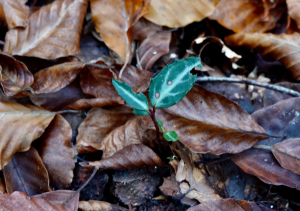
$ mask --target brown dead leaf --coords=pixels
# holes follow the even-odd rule
[[[225,40],[228,45],[237,46],[244,46],[257,52],[262,55],[263,58],[268,61],[280,61],[291,73],[296,80],[300,79],[300,63],[299,59],[300,51],[300,33],[286,34],[281,34],[277,35],[268,33],[263,34],[263,33],[250,34],[244,33],[246,34],[240,33],[242,34],[236,34],[228,36]]]
[[[27,90],[28,91],[30,90],[29,86],[30,87],[34,80],[34,79],[31,73],[28,69],[25,64],[17,60],[11,56],[7,55],[4,53],[0,53],[0,67],[1,85],[3,89],[3,91],[7,96],[11,96],[15,95],[20,92]]]
[[[216,0],[188,0],[184,1],[176,0],[171,1],[167,0],[152,0],[149,6],[149,11],[144,17],[150,21],[159,25],[167,26],[170,28],[176,28],[185,26],[191,23],[196,21],[200,21],[208,16],[213,12],[218,1]]]
[[[37,94],[55,92],[60,90],[71,83],[83,69],[85,65],[85,63],[77,62],[72,62],[68,63],[69,62],[57,65],[41,70],[37,73],[34,76],[34,82],[32,85],[32,87],[36,95]]]
[[[275,157],[282,167],[290,170],[300,175],[300,155],[299,151],[300,145],[300,141],[299,137],[294,139],[289,139],[279,143],[272,146],[272,152]]]
[[[296,23],[299,29],[300,29],[300,16],[299,12],[300,8],[300,2],[296,0],[287,0],[286,3],[288,8],[288,12],[290,16]]]
[[[79,44],[82,26],[87,7],[87,0],[58,0],[42,7],[30,16],[28,25],[25,29],[19,28],[10,30],[6,35],[4,50],[5,53],[17,55],[32,56],[41,58],[50,59],[76,54],[79,50]]]
[[[70,105],[69,105],[65,108],[70,109],[81,110],[89,108],[96,107],[100,108],[106,106],[115,106],[121,104],[123,104],[123,101],[120,102],[117,98],[117,100],[112,99],[98,98],[93,98],[89,99],[80,99]]]
[[[124,109],[114,110],[107,110],[99,108],[93,108],[88,112],[87,116],[83,122],[82,122],[78,128],[78,135],[76,141],[76,148],[78,153],[83,153],[87,151],[91,152],[100,149],[103,143],[103,139],[113,130],[118,127],[123,125],[129,120],[136,116],[132,113],[132,109],[128,109],[125,107],[121,107]]]
[[[275,27],[277,22],[285,11],[285,7],[280,5],[284,1],[280,0],[276,0],[269,3],[271,4],[266,4],[264,0],[260,0],[256,1],[252,0],[247,1],[241,0],[221,0],[217,6],[213,14],[209,18],[217,21],[223,26],[235,32],[263,32],[271,30]]]
[[[110,0],[112,1],[104,0],[91,0],[92,21],[94,22],[97,32],[100,33],[103,39],[107,46],[118,54],[127,63],[131,56],[131,42],[132,42],[130,29],[138,20],[140,18],[148,11],[147,6],[151,0],[134,0],[129,1],[123,0]]]
[[[38,107],[30,105],[22,105],[12,102],[0,101],[0,113],[2,117],[0,123],[2,125],[0,133],[1,150],[0,159],[0,168],[2,169],[11,159],[14,154],[19,151],[25,151],[29,149],[32,142],[36,139],[41,136],[45,129],[50,123],[56,114]]]
[[[165,109],[158,109],[157,111],[156,118],[160,119],[164,124],[166,131],[176,131],[181,142],[188,147],[191,151],[204,153],[211,152],[215,154],[232,153],[237,153],[245,150],[251,147],[259,141],[268,138],[268,136],[262,127],[259,126],[252,118],[252,117],[237,105],[221,95],[210,92],[199,86],[195,85],[180,102],[175,105]],[[147,126],[154,128],[153,124],[149,117],[143,117]]]
[[[2,194],[6,193],[6,186],[3,178],[0,178],[0,194]]]
[[[112,204],[111,204],[107,202],[99,201],[95,201],[92,200],[88,201],[80,201],[79,204],[79,211],[88,211],[97,210],[114,211],[126,211],[129,210],[122,207]]]
[[[26,193],[17,191],[11,194],[6,194],[0,195],[0,200],[1,208],[5,210],[20,210],[41,211],[76,211],[78,206],[78,202],[77,203],[77,205],[76,209],[70,209],[69,206],[70,202],[69,202],[67,207],[63,206],[62,204],[58,204],[52,203],[45,199],[39,198],[41,197],[28,196]],[[74,204],[75,202],[80,200],[79,199],[79,195],[75,196],[71,202]],[[74,207],[76,206],[70,206],[72,207],[70,208]],[[74,193],[74,191],[71,192]]]
[[[202,203],[199,205],[190,208],[186,211],[204,211],[221,210],[240,211],[253,211],[251,210],[260,211],[272,211],[273,209],[268,208],[262,205],[255,202],[253,202],[242,200],[226,199],[221,199],[219,200],[209,201]]]
[[[41,141],[38,150],[42,160],[47,168],[50,180],[50,184],[52,188],[57,189],[70,189],[73,176],[73,170],[75,166],[74,158],[75,154],[70,142],[72,137],[72,130],[70,125],[61,115],[57,115],[48,127],[45,132],[41,137]]]
[[[51,189],[49,185],[49,178],[47,170],[44,165],[40,156],[35,148],[31,147],[28,151],[24,152],[19,152],[13,155],[12,160],[4,167],[3,171],[5,179],[6,188],[8,193],[12,193],[16,191],[21,191],[31,196],[45,192],[47,192]]]
[[[10,29],[18,27],[26,27],[28,22],[29,12],[29,7],[24,4],[28,1],[26,0],[1,0],[0,3],[0,18],[5,21],[8,27],[8,29]]]

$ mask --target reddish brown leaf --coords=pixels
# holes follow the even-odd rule
[[[257,34],[240,34],[236,34],[226,37],[226,43],[233,46],[244,46],[257,52],[261,54],[264,59],[268,61],[280,61],[292,74],[295,79],[300,79],[300,63],[299,59],[300,53],[300,33],[288,34],[282,34],[276,35],[268,33],[264,34],[263,33]]]
[[[287,0],[286,3],[287,3],[288,11],[288,12],[292,19],[294,19],[299,29],[300,27],[300,16],[299,12],[300,8],[300,2],[296,0]]]
[[[18,27],[26,27],[28,22],[29,12],[29,7],[25,5],[27,1],[28,0],[1,0],[0,3],[0,18],[5,21],[9,29],[15,28]]]
[[[70,189],[73,176],[73,170],[75,166],[74,158],[75,154],[70,142],[72,137],[72,129],[70,125],[61,115],[57,115],[48,127],[45,132],[41,137],[41,141],[40,146],[38,150],[42,160],[47,168],[49,174],[50,182],[51,187],[55,189]]]
[[[0,132],[1,153],[0,154],[0,168],[2,169],[11,159],[14,154],[19,151],[25,151],[29,149],[32,142],[36,139],[41,136],[45,129],[50,123],[54,117],[55,113],[50,112],[41,108],[30,105],[22,105],[12,102],[0,101],[0,109],[1,119],[0,123],[2,126]]]
[[[123,125],[129,120],[136,116],[132,113],[132,109],[128,109],[125,107],[121,110],[107,110],[98,108],[94,108],[89,111],[85,119],[78,128],[78,135],[76,141],[76,148],[78,153],[83,153],[87,151],[95,151],[101,148],[102,144],[103,144],[103,140],[106,136],[108,134],[113,130],[118,127]]]
[[[129,210],[122,207],[116,205],[101,201],[95,201],[91,200],[89,201],[80,201],[79,204],[79,211],[85,211],[98,210],[115,211],[125,211]]]
[[[243,0],[221,0],[217,6],[214,12],[210,17],[210,19],[216,20],[223,26],[236,32],[263,32],[268,31],[272,29],[276,26],[276,22],[280,19],[282,15],[285,11],[285,7],[278,5],[284,1],[278,0],[273,1],[269,4],[265,4],[264,0],[255,1],[251,0],[247,2]],[[235,13],[237,15],[231,15]]]
[[[4,52],[9,54],[31,56],[48,59],[52,59],[75,54],[79,51],[79,44],[82,26],[87,8],[87,0],[57,0],[52,3],[42,7],[30,16],[28,27],[24,29],[20,28],[10,30],[6,35],[6,39],[4,48]]]
[[[80,99],[70,105],[69,104],[66,108],[78,110],[81,110],[89,108],[96,107],[100,108],[106,106],[112,106],[122,104],[125,102],[119,98],[117,99],[96,98],[91,98],[93,99]]]
[[[57,204],[54,202],[49,202],[48,198],[47,196],[45,200],[39,195],[36,197],[32,197],[23,192],[15,191],[17,192],[15,192],[11,194],[6,194],[0,195],[0,200],[1,208],[5,210],[20,210],[41,211],[76,211],[78,208],[79,194],[78,194],[68,203],[66,207],[61,204]],[[59,197],[62,198],[62,194],[60,192],[62,191],[53,191],[55,192],[50,192],[53,197],[53,193]],[[68,197],[71,197],[69,196],[75,192],[73,191],[69,191]],[[77,206],[76,208],[76,204],[77,202]]]
[[[24,152],[19,152],[13,155],[12,160],[5,166],[3,171],[5,179],[6,187],[8,193],[12,193],[16,191],[21,191],[31,196],[45,192],[51,191],[49,184],[49,178],[47,170],[44,165],[36,149],[32,147],[28,151]]]
[[[68,63],[65,63],[57,65],[44,69],[40,71],[34,75],[34,82],[32,85],[32,87],[36,95],[37,94],[55,92],[60,90],[71,83],[77,76],[84,67],[86,63],[76,62],[72,62]]]
[[[144,17],[150,21],[155,23],[159,25],[163,25],[167,26],[171,28],[176,28],[185,26],[195,21],[199,21],[205,18],[213,12],[216,4],[219,0],[188,0],[184,1],[176,0],[171,1],[165,0],[152,0],[149,6],[149,11]]]
[[[275,157],[280,164],[281,166],[294,172],[300,175],[300,141],[299,137],[294,139],[289,139],[279,143],[272,146],[272,152]]]
[[[163,30],[162,28],[163,28],[162,26],[155,24],[147,20],[143,17],[132,27],[132,39],[135,40],[142,40],[150,36],[154,35],[154,34]]]
[[[124,61],[129,61],[131,54],[131,34],[130,30],[131,26],[135,24],[138,20],[141,17],[148,11],[147,6],[151,0],[133,0],[129,1],[123,0],[110,0],[112,1],[104,0],[91,0],[92,20],[98,33],[100,33],[104,41],[108,47],[114,51],[120,56],[122,57]]]
[[[5,53],[0,53],[0,67],[1,81],[1,85],[5,94],[9,96],[12,96],[24,90],[30,90],[29,86],[30,87],[34,80],[34,79],[31,73],[27,68],[25,64],[17,60],[11,56],[4,54]]]
[[[199,86],[195,85],[180,102],[173,106],[165,109],[158,109],[157,112],[156,118],[160,119],[164,124],[165,131],[176,131],[181,142],[188,147],[191,151],[204,153],[211,152],[215,154],[230,153],[237,153],[242,151],[251,147],[259,141],[268,138],[268,136],[262,127],[261,127],[253,120],[251,116],[234,103],[221,95],[210,92]],[[154,128],[153,124],[149,117],[143,117],[143,118],[148,126]]]
[[[147,167],[162,166],[164,165],[159,157],[148,147],[142,144],[131,144],[118,151],[111,156],[98,161],[89,162],[89,165],[93,166],[97,166],[100,169],[127,169],[139,167]]]
[[[206,211],[219,210],[242,211],[254,211],[252,210],[259,211],[272,211],[273,209],[268,208],[260,204],[253,202],[241,200],[227,199],[222,199],[220,200],[216,200],[208,201],[196,206],[189,208],[188,211]]]

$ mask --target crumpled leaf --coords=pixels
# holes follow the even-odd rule
[[[165,109],[157,109],[156,114],[156,118],[160,119],[164,124],[165,131],[174,131],[178,134],[179,140],[193,152],[199,152],[203,153],[210,152],[214,154],[233,153],[241,152],[251,147],[259,141],[268,138],[268,136],[262,127],[261,127],[255,122],[251,116],[234,103],[221,95],[214,93],[208,91],[197,85],[193,87],[182,100],[173,106]],[[154,125],[149,117],[142,117],[148,127],[154,128]]]
[[[5,94],[8,96],[12,96],[17,94],[18,93],[26,90],[29,91],[30,87],[34,80],[33,76],[24,63],[21,62],[17,60],[11,56],[7,55],[4,53],[0,53],[0,67],[1,85]]]
[[[47,192],[51,189],[49,185],[49,178],[47,170],[44,165],[40,156],[35,148],[31,147],[28,151],[24,152],[19,152],[13,155],[12,160],[4,167],[3,171],[5,179],[6,187],[8,193],[12,193],[16,191],[21,191],[31,196],[45,192]]]
[[[142,144],[131,144],[118,151],[111,156],[103,159],[99,161],[95,161],[89,162],[89,166],[96,166],[100,169],[127,169],[139,167],[147,167],[164,166],[164,165],[160,158],[148,147]]]
[[[300,79],[300,62],[299,58],[300,52],[300,34],[296,32],[292,34],[281,34],[277,35],[268,33],[261,33],[249,34],[245,33],[230,35],[225,40],[228,45],[235,46],[244,46],[257,52],[262,55],[263,58],[268,61],[280,61],[291,73],[296,80]]]
[[[78,153],[83,153],[87,151],[92,152],[100,149],[103,143],[103,139],[113,130],[118,127],[123,125],[129,120],[134,118],[136,116],[132,113],[132,109],[128,109],[122,106],[118,111],[116,108],[111,110],[107,110],[99,108],[93,108],[88,112],[87,116],[78,128],[78,134],[75,147],[76,147]]]
[[[50,184],[52,188],[57,189],[70,189],[73,176],[73,170],[75,166],[74,158],[75,154],[70,142],[72,137],[72,129],[70,125],[61,115],[57,115],[54,119],[50,124],[43,135],[41,136],[38,150],[42,160],[47,168],[50,180]]]
[[[9,54],[29,56],[50,59],[76,54],[79,50],[79,46],[81,31],[87,7],[87,0],[58,0],[42,7],[30,16],[28,26],[24,29],[20,28],[12,29],[7,33],[4,48],[4,52]]]
[[[29,149],[32,142],[36,139],[41,136],[45,129],[50,123],[56,114],[35,106],[29,105],[21,105],[17,103],[11,102],[0,101],[0,114],[2,117],[0,123],[2,126],[0,132],[0,142],[2,146],[0,156],[0,169],[2,169],[11,159],[14,154],[19,151],[25,151]]]
[[[129,209],[126,209],[117,205],[111,204],[107,202],[99,201],[95,201],[91,200],[89,201],[80,201],[79,204],[79,211],[86,211],[97,210],[114,211],[126,211]]]
[[[210,15],[214,10],[218,0],[184,0],[186,1],[175,0],[171,1],[167,0],[152,0],[149,6],[149,11],[144,17],[150,21],[159,25],[167,26],[170,28],[176,28],[185,26],[191,23],[196,21],[200,21]]]
[[[0,18],[5,21],[8,27],[8,29],[10,29],[18,27],[26,27],[28,22],[29,12],[29,7],[25,5],[27,1],[28,0],[1,0],[0,3]]]
[[[60,90],[71,83],[83,69],[85,67],[85,63],[77,62],[67,62],[65,63],[53,66],[50,67],[39,71],[39,72],[34,75],[34,82],[32,85],[32,87],[36,95],[37,94],[55,92]]]
[[[298,11],[299,11],[300,7],[300,2],[296,0],[286,0],[286,3],[288,8],[288,12],[290,16],[296,23],[298,27],[299,29],[300,27],[300,15]]]
[[[271,1],[268,5],[267,1],[261,0],[256,1],[252,0],[247,1],[241,0],[221,0],[218,4],[213,14],[209,18],[216,21],[223,26],[235,32],[263,32],[271,30],[275,27],[277,22],[285,11],[284,5],[280,5],[284,0],[277,0]],[[235,13],[237,15],[231,15]]]
[[[131,42],[132,42],[130,29],[138,20],[141,17],[148,11],[147,6],[151,0],[134,0],[128,1],[124,0],[118,1],[120,0],[91,0],[92,21],[94,22],[97,32],[101,34],[103,40],[109,48],[116,52],[125,62],[128,62],[131,56]]]
[[[202,211],[221,210],[240,211],[249,211],[253,210],[258,211],[271,211],[274,209],[271,209],[255,202],[246,201],[244,200],[224,199],[221,199],[219,200],[213,200],[205,202],[193,207],[190,208],[186,211]]]

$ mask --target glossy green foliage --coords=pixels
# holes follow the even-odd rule
[[[177,133],[174,131],[170,131],[168,132],[163,134],[164,138],[168,141],[175,141],[179,140]]]
[[[200,58],[190,57],[185,59],[177,61],[165,67],[151,82],[149,90],[149,95],[151,103],[154,107],[163,108],[169,107],[175,104],[181,100],[193,86],[196,80],[196,75],[192,75],[190,72],[195,66],[201,67]]]
[[[158,124],[158,125],[164,134],[166,132],[164,128],[163,129],[163,124],[161,120],[157,119],[156,120]]]
[[[148,110],[142,110],[134,109],[133,112],[135,114],[138,116],[144,116],[149,115],[149,114]]]
[[[120,96],[124,99],[126,103],[130,105],[131,107],[136,109],[139,110],[148,111],[149,109],[148,101],[145,95],[142,93],[137,94],[133,92],[131,87],[129,85],[119,81],[112,79],[112,83],[115,88]]]

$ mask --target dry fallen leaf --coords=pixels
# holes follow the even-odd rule
[[[90,211],[94,210],[94,211],[98,210],[113,211],[126,211],[129,210],[122,207],[112,204],[111,204],[107,202],[99,201],[95,201],[91,200],[89,201],[79,201],[79,211]]]
[[[13,155],[12,160],[4,167],[3,171],[5,179],[6,188],[8,193],[12,193],[16,191],[21,191],[31,196],[45,192],[47,192],[51,189],[49,185],[49,178],[47,170],[44,165],[40,156],[35,148],[31,147],[28,151],[24,152],[19,152]]]
[[[209,18],[217,21],[223,26],[236,32],[263,32],[268,31],[272,29],[276,26],[276,22],[280,19],[282,15],[285,11],[285,7],[280,5],[284,1],[280,0],[270,1],[270,5],[266,4],[264,0],[260,0],[256,1],[252,0],[247,1],[241,0],[221,0],[217,6],[213,14]]]
[[[0,133],[0,142],[2,146],[0,156],[0,169],[2,169],[11,159],[14,154],[19,151],[25,151],[29,149],[32,142],[36,139],[41,136],[45,129],[50,123],[56,114],[43,109],[42,108],[30,105],[21,105],[17,103],[11,102],[0,101],[0,113],[2,117],[0,123],[2,125]]]
[[[186,1],[175,0],[171,1],[167,0],[152,0],[149,6],[149,11],[144,17],[150,21],[159,25],[163,25],[172,28],[176,28],[185,26],[191,23],[196,21],[200,21],[210,15],[214,11],[216,3],[219,1],[217,0],[184,0]]]
[[[72,129],[70,125],[61,115],[57,115],[47,128],[44,134],[41,136],[38,150],[42,160],[47,168],[50,180],[50,184],[52,188],[57,189],[70,189],[73,176],[73,170],[75,166],[74,158],[75,154],[70,142],[72,137]]]
[[[104,0],[91,0],[92,21],[94,22],[96,30],[102,37],[107,46],[114,51],[127,63],[131,56],[131,42],[132,42],[130,29],[138,20],[140,18],[148,11],[147,6],[151,0],[132,0],[128,1],[124,0],[110,0],[112,1]]]
[[[0,80],[3,91],[7,96],[12,96],[18,94],[18,93],[24,91],[24,93],[27,89],[27,92],[31,90],[29,87],[30,87],[34,80],[33,76],[26,66],[25,64],[6,54],[2,53],[0,53],[0,74],[1,78]]]
[[[228,45],[235,46],[244,46],[257,52],[261,54],[264,59],[268,61],[280,61],[284,65],[286,69],[288,69],[296,80],[300,79],[300,62],[299,58],[300,52],[300,41],[299,43],[300,33],[286,34],[282,34],[276,35],[268,33],[262,34],[264,33],[254,33],[256,34],[244,33],[246,34],[240,33],[242,34],[236,34],[228,36],[225,40]]]
[[[237,105],[223,96],[206,90],[200,86],[195,85],[180,102],[175,105],[165,109],[158,109],[156,113],[156,118],[160,119],[164,124],[165,131],[176,131],[181,142],[188,147],[191,151],[204,153],[209,152],[216,154],[229,153],[237,153],[245,150],[251,147],[259,141],[268,138],[268,136],[262,127],[261,127],[254,121],[250,115]],[[143,117],[147,126],[154,128],[151,118],[147,117]]]
[[[8,29],[10,29],[18,27],[26,27],[28,22],[29,12],[29,8],[26,4],[27,0],[1,0],[0,3],[0,18],[5,21],[8,27]]]
[[[4,52],[9,54],[31,56],[48,59],[52,59],[75,54],[79,51],[79,42],[84,18],[88,4],[87,5],[87,0],[57,0],[52,3],[42,7],[30,16],[28,26],[24,29],[20,28],[12,29],[7,33],[4,48]]]
[[[89,166],[96,166],[100,169],[128,169],[140,167],[147,167],[164,166],[164,165],[160,158],[148,147],[142,144],[131,144],[118,151],[111,156],[103,159],[99,161],[93,161],[89,162]]]
[[[298,27],[299,29],[300,27],[300,16],[299,12],[300,6],[300,2],[297,0],[287,0],[286,3],[288,8],[288,12],[290,16],[296,23]]]

